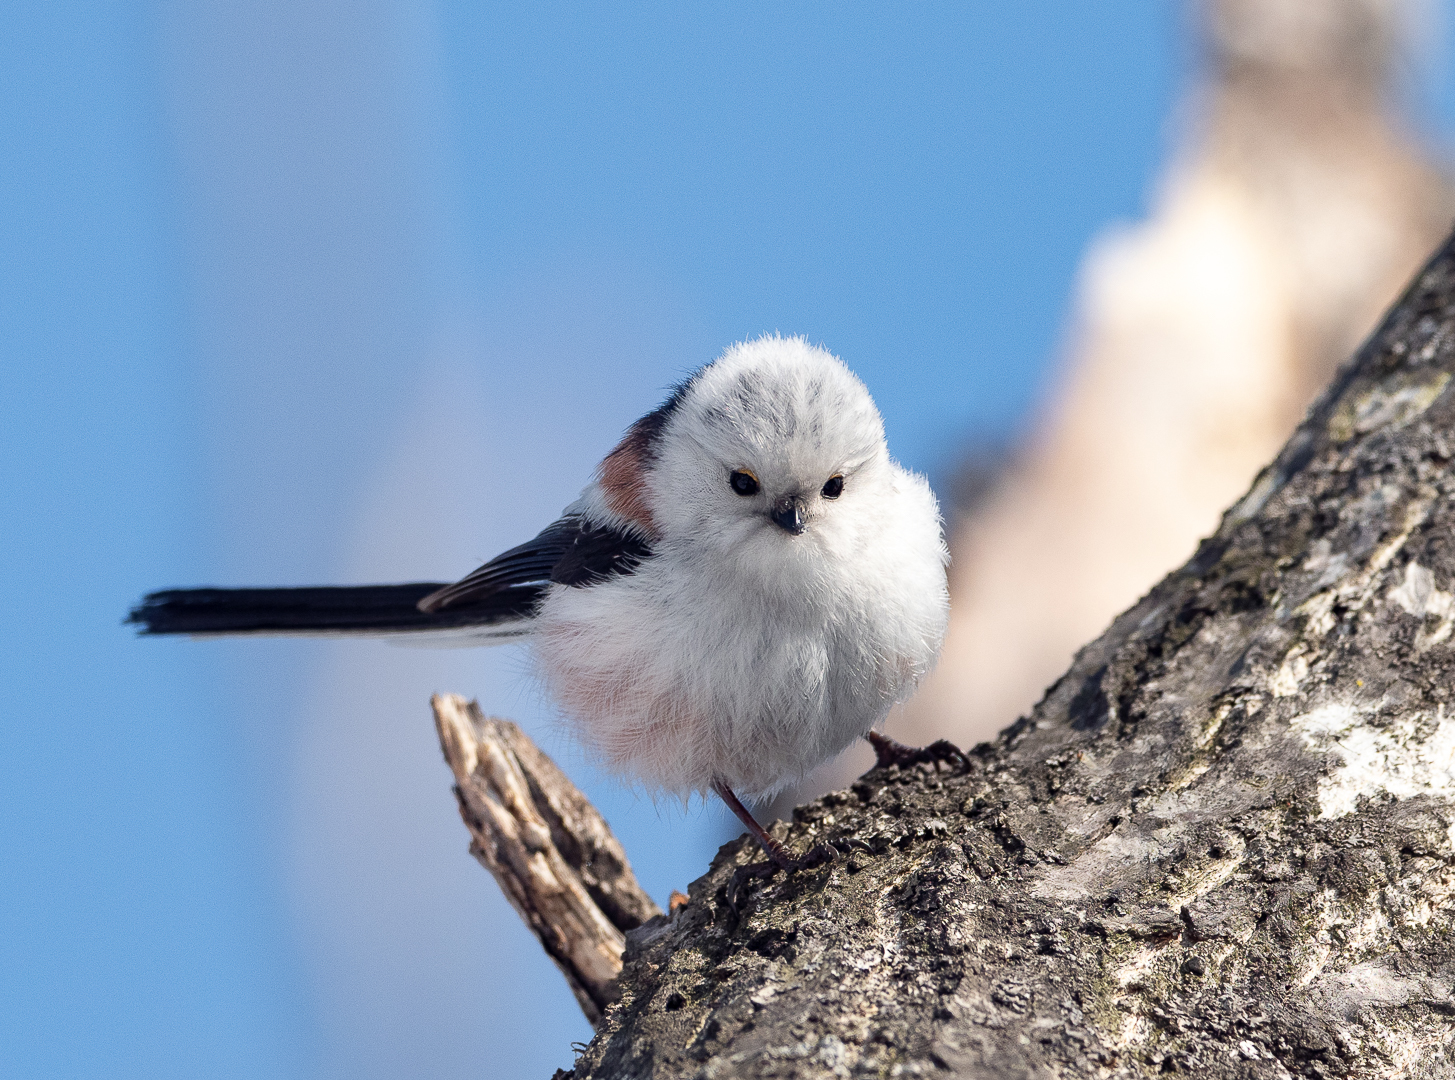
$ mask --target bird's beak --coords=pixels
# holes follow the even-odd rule
[[[782,528],[791,534],[798,535],[804,531],[806,519],[806,504],[800,495],[785,495],[779,497],[773,504],[770,514],[771,519]]]

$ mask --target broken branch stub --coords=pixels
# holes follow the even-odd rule
[[[620,972],[626,932],[662,913],[636,881],[622,848],[599,813],[542,751],[512,722],[484,717],[477,704],[457,695],[435,695],[431,701],[442,750],[453,773],[460,813],[471,835],[470,852],[492,873],[510,902],[563,973],[588,1019],[597,1025],[607,1006],[617,999],[616,977]]]

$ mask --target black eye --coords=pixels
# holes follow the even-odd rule
[[[738,470],[731,473],[730,478],[730,483],[734,492],[741,496],[750,496],[757,493],[759,489],[759,482],[753,474],[744,470]]]
[[[821,494],[826,498],[831,499],[836,499],[842,494],[844,486],[844,481],[842,475],[836,475],[828,479],[821,490]]]

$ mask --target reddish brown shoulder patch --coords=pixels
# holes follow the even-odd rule
[[[639,526],[651,536],[657,535],[657,530],[646,498],[647,494],[645,485],[649,434],[639,424],[634,426],[602,462],[598,476],[607,505],[613,512]]]

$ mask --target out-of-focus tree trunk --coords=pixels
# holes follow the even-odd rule
[[[752,884],[736,912],[724,900],[735,866],[759,857],[749,840],[726,845],[685,906],[628,933],[620,993],[572,1075],[586,1078],[949,1076],[1004,1079],[1028,1077],[1443,1077],[1455,1074],[1455,715],[1455,391],[1455,243],[1449,243],[1202,548],[1087,647],[1029,716],[974,753],[968,771],[881,769],[801,810],[779,834],[795,847],[847,836],[863,849],[817,869]]]
[[[891,721],[890,733],[913,743],[941,736],[974,743],[1025,713],[1084,643],[1185,557],[1293,429],[1306,406],[1443,234],[1455,209],[1448,183],[1404,129],[1393,77],[1413,4],[1398,0],[1207,0],[1197,6],[1205,32],[1207,61],[1184,110],[1184,133],[1148,222],[1103,236],[1087,257],[1068,352],[1051,400],[1019,457],[988,495],[962,517],[952,536],[952,622],[941,666],[907,710]]]

